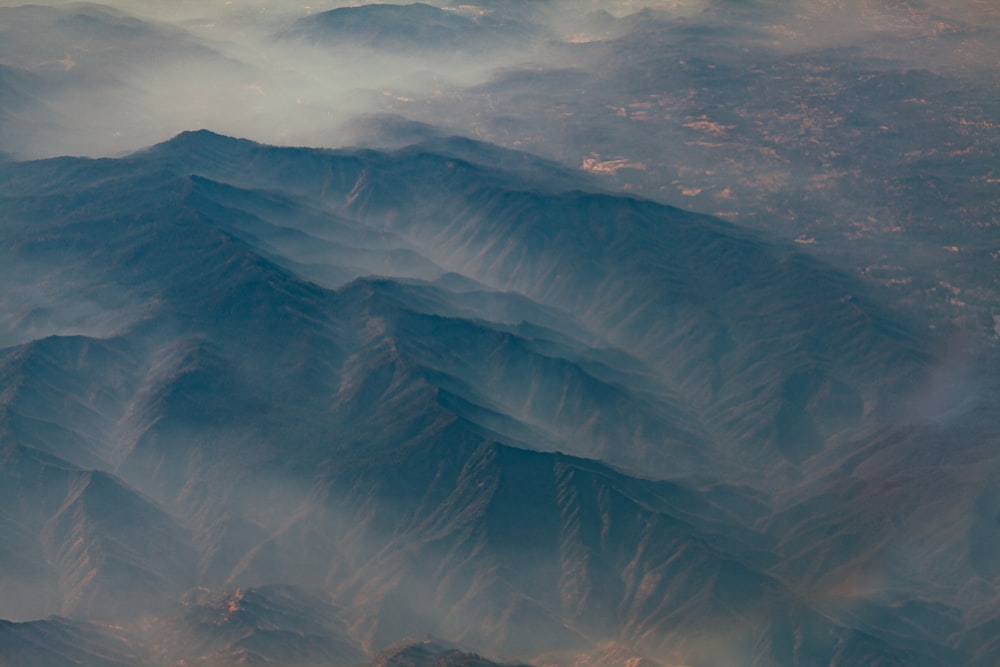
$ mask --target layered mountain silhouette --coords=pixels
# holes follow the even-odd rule
[[[465,140],[438,138],[393,152],[278,148],[196,131],[121,159],[61,159],[0,165],[4,297],[0,306],[0,618],[0,664],[221,664],[346,665],[489,665],[488,659],[566,664],[883,665],[993,664],[997,647],[985,639],[1000,620],[989,553],[998,529],[988,523],[996,499],[982,480],[940,480],[941,490],[975,506],[978,524],[952,524],[923,494],[930,459],[946,450],[973,456],[972,436],[912,417],[921,387],[940,362],[924,334],[873,296],[863,284],[790,247],[708,217],[590,188],[590,182],[532,157]],[[947,530],[938,536],[912,532],[920,523]],[[950,566],[952,580],[927,581]]]
[[[526,7],[506,7],[484,10],[472,5],[454,8],[441,8],[423,3],[401,4],[376,4],[341,7],[311,15],[299,20],[281,36],[288,38],[303,39],[317,44],[362,46],[389,52],[454,52],[469,51],[480,52],[497,48],[522,46],[545,34],[538,25],[520,19],[519,14],[529,13]]]
[[[150,20],[142,20],[113,7],[92,3],[72,3],[56,5],[7,3],[0,10],[0,151],[19,156],[54,156],[67,154],[94,154],[117,144],[117,155],[175,133],[180,128],[149,138],[148,118],[185,95],[184,88],[194,82],[188,74],[193,68],[215,72],[226,78],[231,96],[262,75],[251,64],[228,57],[183,27]],[[149,81],[157,81],[157,91],[151,90]]]

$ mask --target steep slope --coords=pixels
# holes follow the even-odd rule
[[[188,631],[201,637],[182,658],[346,660],[351,651],[373,652],[415,633],[429,633],[499,654],[528,656],[554,650],[585,651],[613,638],[657,659],[695,664],[948,664],[977,651],[918,625],[890,599],[873,598],[863,615],[807,596],[810,583],[867,552],[876,536],[829,542],[802,529],[815,517],[845,530],[858,507],[848,494],[823,496],[829,484],[850,490],[851,477],[829,473],[847,455],[870,467],[905,448],[894,438],[882,449],[853,440],[900,409],[882,393],[919,375],[927,358],[918,338],[873,299],[843,297],[858,284],[803,256],[715,221],[629,198],[573,192],[521,175],[415,149],[389,153],[276,149],[197,132],[123,160],[58,160],[0,166],[6,265],[20,298],[0,305],[11,341],[37,340],[5,350],[0,359],[7,493],[30,493],[3,518],[12,566],[31,573],[47,602],[4,611],[17,619],[59,611],[126,621],[149,611],[147,646],[169,656]],[[234,586],[263,588],[279,583],[316,589],[312,614],[328,619],[309,630],[298,612],[262,624],[226,610],[310,605],[301,593],[218,593]],[[778,480],[825,483],[811,494],[774,498]],[[354,278],[372,260],[390,277]],[[38,293],[55,305],[20,316]],[[815,570],[783,564],[792,551]],[[622,470],[555,450],[611,460]],[[211,588],[178,607],[193,585]]]
[[[188,167],[213,178],[255,188],[278,187],[301,194],[336,213],[394,232],[439,266],[500,289],[518,291],[541,303],[568,311],[587,332],[630,352],[656,369],[663,382],[686,398],[716,430],[715,437],[725,443],[727,460],[737,454],[744,462],[781,471],[776,459],[799,464],[822,449],[831,435],[898,412],[905,389],[919,382],[928,357],[914,333],[866,297],[865,287],[786,247],[777,246],[719,222],[639,200],[591,194],[552,192],[545,183],[413,149],[391,154],[280,151],[192,133],[141,156],[160,164],[174,164],[180,155]]]
[[[2,586],[5,591],[3,613],[5,617],[22,619],[60,613],[97,620],[120,618],[138,609],[152,611],[161,609],[195,581],[195,556],[188,533],[175,520],[132,489],[105,473],[79,470],[64,461],[15,444],[5,437],[2,470],[5,543]]]
[[[604,460],[632,471],[658,472],[674,476],[706,469],[705,438],[696,419],[686,412],[684,403],[643,372],[638,362],[607,349],[585,349],[579,341],[538,325],[504,325],[478,319],[474,308],[455,308],[463,299],[451,292],[415,284],[405,287],[388,280],[356,282],[339,291],[340,298],[361,303],[360,321],[376,321],[395,350],[442,392],[441,399],[451,410],[511,440],[535,449],[553,449]],[[495,295],[485,309],[494,313],[506,307],[518,314],[555,317],[537,307],[525,308],[507,295]],[[472,296],[484,306],[483,291]],[[527,429],[522,432],[505,430],[511,428]]]
[[[48,667],[52,665],[78,665],[82,667],[137,667],[150,664],[144,661],[145,656],[132,645],[130,636],[116,628],[58,618],[26,623],[11,623],[0,620],[0,663],[6,667]]]
[[[486,445],[473,452],[452,485],[447,477],[428,488],[432,492],[442,483],[452,491],[440,504],[397,536],[357,577],[350,588],[353,604],[364,610],[375,639],[415,626],[416,619],[434,609],[444,613],[440,633],[495,651],[527,655],[546,649],[587,647],[586,637],[602,637],[606,627],[621,627],[619,637],[651,655],[683,657],[696,664],[712,664],[739,656],[749,664],[811,664],[816,657],[828,660],[839,651],[892,665],[891,651],[865,635],[831,627],[830,621],[810,611],[778,584],[719,554],[692,528],[662,510],[670,505],[669,489],[637,488],[604,468],[562,457]],[[411,472],[430,467],[409,457],[399,464]],[[363,478],[356,493],[372,484]],[[800,636],[798,657],[793,647]],[[769,619],[762,625],[749,619]]]

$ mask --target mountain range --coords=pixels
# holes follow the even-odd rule
[[[699,214],[599,189],[590,178],[537,158],[466,139],[439,137],[395,150],[277,148],[199,130],[117,159],[64,158],[0,164],[3,297],[0,306],[0,619],[0,664],[159,665],[488,665],[490,660],[541,664],[778,665],[990,665],[996,663],[998,506],[988,384],[942,383],[948,363],[931,333],[886,303],[872,287],[778,239]]]
[[[465,52],[477,54],[494,49],[524,47],[543,36],[544,32],[532,22],[519,20],[518,14],[526,12],[523,6],[511,11],[484,10],[474,6],[440,8],[424,3],[400,4],[374,4],[340,7],[310,15],[297,21],[283,36],[328,46],[349,45],[362,46],[383,51],[420,52],[437,55],[450,52]]]
[[[1000,663],[1000,274],[998,156],[1000,10],[978,0],[845,0],[835,3],[714,0],[480,0],[470,4],[182,0],[0,3],[0,667],[835,667],[993,667]]]

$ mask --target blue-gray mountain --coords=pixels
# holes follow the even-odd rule
[[[336,8],[300,19],[282,35],[286,38],[295,38],[330,46],[362,46],[382,51],[421,52],[432,54],[466,51],[480,55],[485,50],[522,47],[544,35],[545,31],[535,23],[522,20],[526,8],[501,8],[508,11],[483,11],[473,6],[443,9],[424,3],[402,4],[375,4]]]
[[[526,156],[462,140],[440,140],[392,152],[275,148],[197,131],[119,160],[64,159],[0,165],[0,280],[0,499],[0,617],[19,622],[0,626],[0,664],[287,664],[478,664],[472,650],[509,660],[576,661],[613,641],[665,665],[991,665],[998,657],[990,632],[1000,621],[992,553],[1000,538],[988,475],[966,476],[964,467],[991,460],[979,440],[990,417],[979,402],[927,401],[919,390],[941,365],[926,334],[869,294],[864,285],[793,249],[711,218],[591,189],[588,181]],[[464,650],[416,648],[377,657],[382,650],[414,635],[430,635]],[[971,417],[957,427],[946,417],[958,408]],[[944,456],[956,461],[953,474],[937,473]],[[941,501],[970,513],[956,522]]]

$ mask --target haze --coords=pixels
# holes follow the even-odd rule
[[[5,68],[0,137],[4,151],[18,159],[63,155],[120,156],[196,128],[273,144],[316,147],[401,145],[433,134],[467,136],[551,158],[570,168],[588,170],[607,186],[781,235],[892,290],[905,304],[931,297],[942,318],[981,320],[972,326],[991,331],[993,315],[979,278],[966,275],[969,251],[985,263],[989,252],[975,231],[996,225],[996,168],[1000,10],[985,2],[884,2],[860,0],[834,5],[800,2],[552,2],[448,6],[448,14],[488,24],[478,33],[453,28],[448,37],[422,42],[378,31],[372,17],[357,41],[306,27],[301,21],[347,3],[124,2],[104,4],[47,3],[28,10],[8,1],[2,4],[0,63]],[[962,155],[930,193],[921,180],[940,170],[934,161]],[[929,281],[926,277],[942,266],[949,276]]]
[[[498,667],[463,651],[557,667],[995,665],[1000,658],[1000,420],[1000,8],[982,0],[698,1],[484,0],[474,3],[147,2],[0,4],[0,663],[49,667],[68,657],[85,666],[276,663],[304,667]]]
[[[38,3],[61,11],[17,10],[18,3],[4,1],[2,63],[30,76],[30,102],[4,119],[3,138],[7,151],[22,159],[66,155],[113,156],[136,150],[187,129],[201,128],[283,145],[332,146],[358,141],[344,126],[357,116],[388,111],[433,122],[452,132],[498,139],[510,145],[528,139],[515,131],[504,137],[474,118],[489,98],[479,86],[520,70],[539,72],[567,70],[596,84],[609,76],[628,77],[600,46],[567,50],[561,45],[601,42],[626,34],[636,23],[617,26],[612,20],[651,6],[663,18],[689,18],[688,26],[729,26],[728,49],[765,53],[856,48],[868,57],[891,58],[893,68],[963,69],[984,79],[999,61],[996,43],[997,11],[982,3],[946,3],[890,10],[862,1],[837,9],[801,5],[689,2],[592,2],[495,3],[482,10],[470,5],[449,8],[457,15],[501,14],[542,27],[540,31],[515,44],[455,53],[432,47],[415,52],[403,47],[397,54],[340,43],[282,37],[299,18],[355,3],[196,2]],[[552,111],[500,98],[493,119],[528,125],[544,120]],[[613,170],[643,161],[627,154],[634,139],[627,135],[597,160]],[[577,90],[580,108],[609,102],[600,91]],[[554,154],[566,150],[565,142],[537,142],[532,135],[533,151]],[[612,44],[619,54],[628,49],[633,38]],[[728,21],[741,22],[751,20],[740,35]],[[650,81],[647,93],[665,92],[656,81]],[[540,88],[530,94],[543,101],[549,91]],[[101,7],[112,7],[123,15],[102,13]],[[640,42],[631,44],[641,51],[651,46]],[[434,105],[444,95],[447,103]]]

